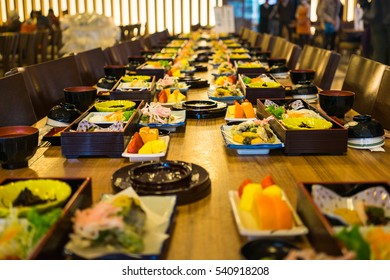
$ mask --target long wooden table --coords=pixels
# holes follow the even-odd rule
[[[260,180],[267,174],[271,174],[275,180],[285,191],[293,206],[297,206],[297,182],[390,181],[390,173],[389,169],[390,159],[390,142],[387,138],[384,148],[387,152],[372,152],[368,150],[349,149],[345,155],[315,155],[287,156],[280,150],[271,150],[269,155],[251,156],[238,156],[235,150],[227,149],[222,138],[220,127],[225,123],[224,117],[215,119],[188,119],[185,128],[171,134],[171,138],[166,160],[179,160],[197,164],[208,170],[212,184],[212,190],[209,196],[195,203],[178,207],[175,223],[166,258],[172,260],[201,260],[240,259],[240,248],[246,242],[246,238],[240,237],[236,226],[228,196],[228,190],[236,190],[242,181],[246,178],[250,178],[255,181]],[[61,155],[61,147],[55,146],[42,146],[30,161],[28,168],[12,170],[0,169],[0,178],[15,177],[92,177],[93,201],[98,201],[103,193],[112,193],[111,182],[111,175],[120,168],[130,164],[127,158],[89,158],[67,159]],[[207,99],[207,89],[193,89],[188,92],[188,100]],[[212,78],[207,74],[203,75],[212,82]]]

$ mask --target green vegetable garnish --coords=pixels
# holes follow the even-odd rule
[[[360,233],[358,224],[351,227],[353,228],[343,228],[340,232],[335,235],[335,237],[343,243],[347,249],[355,252],[356,254],[356,259],[361,260],[369,260],[370,258],[371,251],[369,245]]]
[[[48,212],[44,213],[40,213],[33,207],[27,214],[27,218],[33,231],[32,244],[36,244],[41,238],[48,230],[52,224],[53,224],[57,221],[60,216],[62,212],[62,209],[58,208],[54,208],[54,209]]]
[[[273,105],[267,106],[265,110],[270,113],[274,115],[277,119],[282,119],[282,117],[285,112],[285,111],[284,107],[276,107]]]

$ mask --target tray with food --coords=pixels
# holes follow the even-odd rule
[[[91,178],[6,178],[0,182],[0,210],[1,214],[0,223],[0,237],[3,241],[1,246],[0,255],[0,259],[64,259],[64,247],[69,239],[69,234],[72,230],[71,219],[77,210],[89,207],[92,203]],[[5,242],[6,235],[8,240]]]
[[[61,132],[61,142],[62,154],[68,158],[73,158],[85,156],[95,156],[116,157],[120,158],[131,136],[137,128],[137,124],[141,115],[140,109],[144,107],[145,101],[136,102],[128,100],[110,100],[96,103],[92,106],[83,114]],[[93,116],[100,118],[113,117],[120,117],[116,120],[96,123],[89,121],[92,113],[92,121],[94,121]],[[108,113],[107,115],[101,116],[102,113]],[[127,119],[122,119],[124,117]]]
[[[73,231],[71,232],[69,242],[65,245],[67,256],[73,259],[98,259],[102,260],[135,259],[163,259],[167,250],[171,232],[173,228],[176,209],[176,196],[138,196],[134,189],[130,187],[114,195],[107,195],[103,196],[102,200],[94,204],[90,208],[76,212],[72,219]],[[101,217],[97,223],[94,219],[97,214]]]
[[[138,101],[145,100],[145,102],[151,102],[154,98],[156,85],[155,80],[155,76],[143,75],[133,75],[135,76],[125,75],[122,79],[118,81],[110,92],[110,100],[123,100],[127,99],[129,100]],[[149,77],[149,79],[146,78]]]
[[[272,128],[284,144],[284,152],[289,155],[304,154],[343,154],[347,152],[348,130],[340,124],[321,112],[315,107],[311,105],[304,100],[300,99],[257,99],[257,115],[262,118],[274,117],[269,122]]]
[[[157,80],[164,77],[167,72],[170,68],[172,64],[173,63],[167,60],[159,60],[155,61],[149,60],[147,61],[136,68],[136,74],[139,75],[144,75],[155,76]]]
[[[240,235],[252,238],[262,238],[289,237],[303,235],[307,234],[308,230],[292,206],[282,188],[274,182],[271,175],[268,175],[257,183],[253,182],[250,178],[245,179],[237,188],[237,191],[229,191],[229,197],[237,227]],[[267,182],[270,184],[265,184]]]
[[[388,182],[379,181],[377,182],[302,182],[298,184],[298,212],[309,229],[308,238],[311,244],[316,251],[338,256],[345,254],[346,251],[352,252],[355,259],[390,259],[390,243],[387,241],[390,237],[390,186]]]
[[[259,61],[235,61],[234,63],[235,67],[237,70],[237,74],[251,74],[253,75],[266,73],[267,71],[265,64],[264,64]]]
[[[278,82],[271,74],[239,74],[238,77],[239,84],[243,91],[245,98],[256,105],[257,99],[271,98],[286,98],[286,91],[285,87]]]
[[[221,126],[221,132],[227,148],[235,149],[239,155],[259,155],[268,154],[271,149],[279,149],[283,147],[283,144],[280,140],[274,133],[270,127],[267,120],[248,120],[237,124],[231,123]]]
[[[121,156],[126,157],[132,162],[145,161],[158,161],[162,157],[166,155],[170,138],[169,136],[169,132],[164,130],[160,130],[157,128],[152,128],[145,126],[135,132],[125,150]]]

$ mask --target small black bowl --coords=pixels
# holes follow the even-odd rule
[[[250,241],[244,245],[241,249],[241,254],[245,259],[250,260],[283,260],[288,254],[290,250],[295,249],[299,249],[294,244],[284,241],[280,240],[266,239],[259,239]]]
[[[104,67],[104,71],[106,78],[107,78],[111,77],[116,79],[117,80],[118,80],[123,76],[126,74],[127,65],[107,65],[105,66]]]
[[[95,103],[97,96],[97,90],[95,87],[89,86],[73,86],[75,87],[70,87],[64,88],[64,91],[65,101],[76,106],[76,108],[82,112],[86,111],[93,103]]]
[[[293,69],[295,70],[290,70],[290,78],[293,84],[296,84],[307,85],[312,83],[314,79],[315,75],[315,71],[311,69]]]
[[[6,126],[4,127],[0,127],[0,161],[3,169],[13,169],[27,167],[28,165],[28,161],[35,153],[38,147],[38,143],[39,129],[29,126]]]
[[[344,118],[345,113],[346,113],[353,107],[355,93],[350,91],[336,90],[326,90],[322,91],[318,94],[320,107],[326,112],[328,116],[335,116],[339,118]]]
[[[275,66],[282,66],[286,65],[286,59],[284,58],[268,58],[267,60],[269,68],[271,68]]]

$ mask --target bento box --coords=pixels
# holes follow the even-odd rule
[[[323,252],[329,255],[336,256],[340,256],[345,248],[344,244],[334,236],[344,230],[350,230],[352,225],[340,224],[342,216],[333,213],[344,213],[352,218],[351,214],[346,210],[359,212],[359,205],[364,204],[364,207],[375,205],[375,207],[383,209],[388,220],[390,211],[390,186],[389,182],[380,181],[364,182],[302,182],[298,183],[298,194],[297,211],[303,222],[309,229],[307,237],[313,248],[318,252]],[[385,226],[363,225],[358,225],[361,236],[365,239],[369,230],[382,228],[385,233],[389,234],[389,222]],[[362,216],[358,213],[356,216]]]
[[[238,82],[241,88],[246,99],[252,103],[252,104],[256,104],[257,100],[257,99],[261,99],[270,98],[270,99],[277,98],[285,98],[286,96],[286,90],[284,86],[280,85],[276,87],[251,87],[247,85],[244,81],[244,77],[254,78],[258,76],[259,76],[259,74],[255,74],[251,73],[252,74],[238,74]],[[270,74],[263,74],[261,75],[266,75],[269,79],[275,82],[277,82],[275,78]]]
[[[267,72],[267,70],[263,64],[259,61],[235,61],[234,63],[237,70],[237,74],[244,74],[255,75],[262,74]]]
[[[284,126],[281,121],[275,118],[271,119],[269,122],[273,130],[284,144],[283,152],[288,155],[311,154],[331,154],[338,155],[347,153],[348,130],[340,124],[328,116],[319,111],[319,110],[302,99],[269,99],[273,102],[280,106],[282,106],[288,102],[292,102],[299,100],[303,103],[304,107],[318,114],[331,123],[332,127],[328,129],[290,129]],[[270,117],[272,114],[266,111],[265,100],[263,99],[257,99],[257,115],[262,118]]]
[[[131,137],[137,129],[137,125],[141,115],[140,109],[145,105],[145,101],[135,101],[135,107],[129,119],[123,123],[123,128],[115,131],[77,131],[80,122],[84,120],[89,121],[88,116],[94,113],[95,114],[102,113],[97,111],[94,105],[91,107],[77,119],[61,132],[61,141],[62,153],[66,158],[88,157],[92,156],[97,157],[105,157],[120,158],[125,148]],[[105,122],[103,121],[95,124],[100,127],[107,128],[115,124],[110,121]],[[121,101],[119,100],[111,100],[106,102]]]
[[[65,259],[64,248],[69,239],[69,235],[72,231],[72,224],[71,219],[74,215],[77,209],[83,209],[91,206],[92,202],[92,187],[91,178],[88,177],[84,178],[6,178],[1,181],[0,185],[8,184],[26,180],[57,180],[68,184],[71,189],[71,194],[61,207],[62,211],[59,218],[55,223],[51,225],[49,229],[38,242],[28,256],[28,259],[43,259],[47,260],[52,259]]]
[[[172,63],[166,60],[161,60],[153,61],[149,60],[151,61],[147,61],[136,68],[136,74],[139,75],[144,75],[155,76],[156,81],[163,78],[171,64]]]
[[[110,100],[126,100],[139,101],[143,100],[146,102],[151,102],[154,100],[155,94],[156,89],[155,76],[151,76],[151,81],[144,87],[138,87],[140,86],[135,87],[127,86],[129,85],[121,80],[118,81],[110,92]]]

